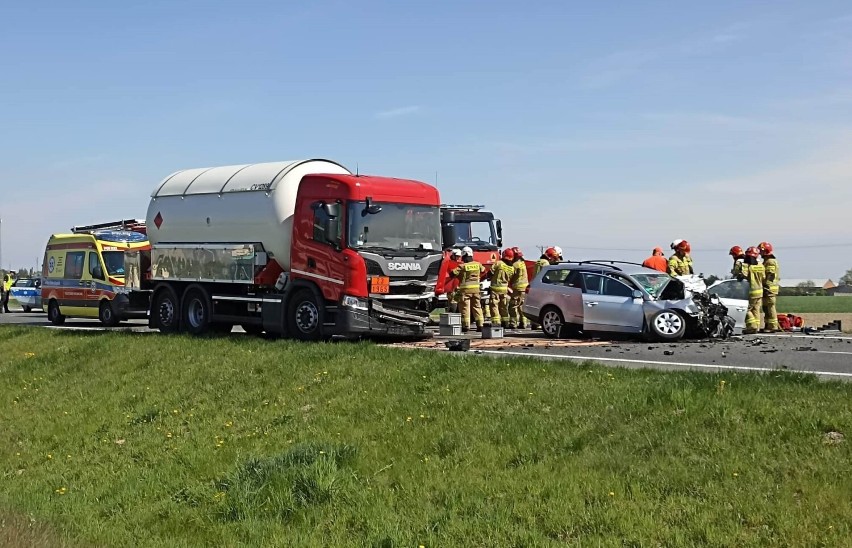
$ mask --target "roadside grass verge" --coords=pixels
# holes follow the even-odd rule
[[[631,545],[840,546],[852,539],[852,443],[825,443],[828,431],[850,432],[852,383],[822,382],[810,375],[671,372],[615,369],[592,365],[384,348],[368,343],[305,344],[240,336],[201,339],[154,334],[70,332],[7,326],[0,329],[0,410],[5,443],[0,444],[0,515],[18,516],[60,536],[54,544],[158,546],[236,545],[437,546],[573,544],[611,546]]]
[[[852,313],[852,297],[816,296],[780,296],[777,300],[777,308],[779,312],[788,313]]]

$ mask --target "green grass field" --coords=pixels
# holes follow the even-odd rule
[[[778,298],[777,307],[779,311],[783,311],[791,313],[852,313],[852,297],[814,296],[782,296]]]
[[[852,419],[852,383],[822,382],[811,376],[787,374],[749,375],[626,370],[524,359],[498,360],[474,355],[383,348],[367,343],[304,344],[239,336],[203,339],[146,334],[61,332],[21,327],[0,327],[0,394],[4,443],[0,444],[0,541],[19,544],[107,546],[482,546],[567,544],[581,546],[842,546],[852,538],[852,443],[825,444],[826,431],[848,432]]]

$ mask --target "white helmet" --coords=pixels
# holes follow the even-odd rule
[[[675,250],[679,244],[683,242],[683,240],[681,239],[677,239],[673,241],[672,241],[670,245],[671,249]]]
[[[473,251],[471,247],[467,246],[466,246],[462,248],[462,255],[465,256],[473,257]]]
[[[453,248],[450,254],[453,257],[461,257],[462,255],[462,250],[461,250],[457,248]]]
[[[560,259],[563,257],[563,252],[562,248],[558,246],[554,246],[553,248],[556,253]]]

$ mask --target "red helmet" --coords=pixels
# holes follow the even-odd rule
[[[515,255],[513,250],[510,248],[508,248],[503,250],[502,255],[502,259],[507,261],[511,261],[514,260]]]
[[[521,259],[523,258],[523,254],[521,250],[517,247],[512,247],[511,250],[513,252],[515,260],[516,259]]]
[[[549,260],[554,261],[560,261],[560,256],[557,250],[553,247],[548,247],[544,252],[545,257]]]
[[[763,242],[759,243],[758,247],[760,254],[764,256],[769,255],[773,253],[773,246],[768,242]]]
[[[744,253],[743,248],[737,245],[734,246],[730,248],[729,254],[733,257],[740,257],[744,255]]]
[[[758,248],[754,246],[751,246],[746,249],[745,254],[746,256],[756,258],[759,256],[760,252]]]
[[[685,253],[690,253],[691,251],[691,247],[688,241],[684,240],[680,240],[673,248],[677,251],[682,251]]]

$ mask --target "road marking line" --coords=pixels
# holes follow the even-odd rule
[[[848,355],[852,355],[852,352],[834,351],[823,351],[819,350],[816,352],[821,353],[833,354]]]
[[[564,359],[580,361],[593,361],[616,362],[650,365],[659,365],[680,366],[700,368],[724,369],[766,372],[791,372],[806,373],[829,376],[852,377],[852,373],[798,370],[761,367],[706,364],[702,364],[682,362],[674,362],[628,359],[612,358],[605,358],[581,356],[571,356],[537,353],[526,353],[502,351],[482,350],[477,352],[489,354],[504,354],[518,356],[538,357],[552,359]]]

